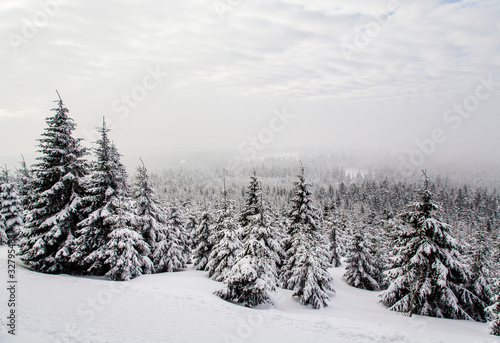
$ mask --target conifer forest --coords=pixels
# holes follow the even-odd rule
[[[116,281],[128,281],[144,275],[199,270],[222,285],[214,294],[229,302],[251,307],[276,305],[276,289],[288,289],[301,305],[319,309],[335,305],[337,295],[332,284],[331,268],[345,268],[343,279],[350,287],[379,292],[378,302],[387,309],[409,317],[414,315],[489,323],[491,335],[500,335],[499,274],[500,196],[497,189],[498,175],[492,174],[479,178],[463,170],[447,173],[445,168],[433,170],[402,170],[389,163],[373,163],[360,156],[337,154],[273,157],[257,160],[233,160],[225,164],[185,165],[153,172],[149,172],[147,160],[138,160],[137,167],[129,173],[104,118],[92,148],[85,148],[74,134],[76,124],[60,98],[46,119],[46,126],[38,141],[38,157],[33,165],[22,164],[2,170],[0,201],[0,243],[16,246],[21,262],[33,272],[103,278]]]

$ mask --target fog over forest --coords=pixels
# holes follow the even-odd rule
[[[1,0],[0,5],[0,259],[0,342],[59,342],[396,342],[492,342],[500,333],[500,4],[499,0],[146,0],[78,1],[56,0]]]

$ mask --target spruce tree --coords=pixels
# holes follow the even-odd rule
[[[8,238],[5,229],[5,218],[0,213],[0,245],[3,245],[8,243]]]
[[[235,219],[232,207],[227,198],[227,192],[224,186],[223,192],[222,207],[219,211],[212,230],[210,241],[213,246],[207,266],[209,277],[216,281],[226,281],[230,271],[237,261],[241,252],[242,246],[241,237],[241,228]]]
[[[494,295],[492,299],[493,304],[485,309],[489,316],[491,320],[489,326],[490,330],[490,334],[493,335],[500,336],[500,278],[494,283]]]
[[[21,208],[23,209],[22,219],[24,219],[34,199],[33,191],[31,187],[33,184],[33,176],[24,159],[24,156],[20,155],[22,156],[21,168],[16,170],[16,174],[18,194],[19,195]]]
[[[420,201],[413,203],[401,216],[406,225],[401,232],[396,244],[391,269],[386,272],[389,283],[389,288],[381,293],[381,302],[391,310],[406,313],[454,319],[484,320],[484,313],[477,313],[474,309],[486,306],[477,295],[466,286],[470,284],[471,274],[465,260],[459,252],[456,241],[450,236],[450,226],[440,221],[435,212],[440,208],[432,200],[432,194],[429,189],[429,180],[424,171],[424,187],[419,191]]]
[[[305,305],[310,304],[317,309],[327,306],[329,300],[328,291],[334,291],[330,284],[332,279],[327,269],[329,265],[329,255],[326,248],[326,240],[319,225],[320,221],[315,209],[311,203],[309,186],[305,180],[303,166],[296,182],[291,209],[288,215],[290,223],[288,229],[289,238],[287,243],[286,260],[281,272],[281,281],[284,287],[294,291],[293,295],[298,296],[301,304]]]
[[[154,266],[155,272],[164,269],[162,259],[163,257],[155,259],[154,256],[160,242],[164,241],[167,222],[166,210],[162,207],[158,198],[154,187],[150,180],[147,168],[143,164],[137,168],[137,175],[134,190],[134,197],[136,205],[135,210],[137,215],[138,227],[138,231],[142,236],[145,242],[148,244],[150,253],[149,257],[151,261],[156,262]],[[157,251],[156,255],[162,254]]]
[[[197,217],[195,214],[191,213],[187,215],[186,221],[183,230],[183,231],[186,236],[187,242],[187,246],[191,252],[194,248],[193,238],[195,230],[198,226],[198,222]]]
[[[137,226],[136,217],[131,208],[131,205],[128,198],[118,196],[112,199],[109,208],[113,210],[106,217],[104,222],[111,227],[106,244],[90,254],[86,259],[103,266],[102,270],[106,270],[105,275],[113,280],[120,281],[127,281],[143,274],[147,274],[151,273],[153,269],[153,265],[148,256],[150,256],[150,248],[139,233],[133,229]]]
[[[178,244],[181,249],[179,259],[185,261],[185,265],[191,263],[191,255],[190,242],[189,237],[185,230],[185,226],[181,217],[181,212],[177,206],[171,206],[169,209],[169,213],[168,224],[169,234],[172,239],[178,242]]]
[[[266,212],[263,204],[262,193],[257,193],[257,202],[258,206],[255,209],[257,214],[246,217],[247,222],[246,235],[242,252],[239,260],[231,269],[227,278],[227,287],[215,293],[226,300],[241,303],[249,307],[253,307],[257,305],[266,303],[273,304],[271,293],[275,291],[278,280],[278,273],[277,266],[281,259],[282,253],[281,246],[277,232],[271,225],[271,218]],[[255,175],[252,179],[252,184],[257,183]]]
[[[0,228],[0,237],[0,244],[5,243],[9,240],[13,242],[17,241],[18,235],[23,224],[22,217],[22,206],[16,188],[9,175],[7,168],[6,166],[3,175],[0,179],[0,221],[2,228]]]
[[[162,228],[158,234],[158,242],[153,254],[153,262],[157,272],[172,272],[181,270],[186,268],[187,264],[189,261],[189,256],[186,252],[186,241],[185,236],[182,231],[182,226],[177,223],[177,215],[176,211],[171,213],[171,218],[167,221],[167,225]]]
[[[192,239],[193,243],[193,259],[194,269],[199,270],[206,270],[209,259],[210,254],[213,248],[213,245],[210,240],[211,228],[211,219],[208,211],[204,211],[201,216],[200,222],[196,228],[193,233]]]
[[[324,257],[324,253],[310,235],[304,232],[299,231],[294,236],[294,240],[292,240],[292,247],[289,251],[289,255],[288,260],[281,277],[284,287],[294,291],[293,296],[299,297],[300,304],[305,305],[310,304],[313,308],[318,309],[328,306],[329,300],[328,292],[335,292],[331,285],[332,278],[327,269],[325,261],[320,256]]]
[[[344,275],[348,284],[355,287],[368,290],[376,290],[380,288],[378,280],[380,276],[381,272],[380,268],[374,263],[374,259],[361,232],[355,232],[352,237],[347,249],[346,264],[346,271]]]
[[[76,250],[71,257],[73,261],[80,263],[81,272],[93,275],[106,275],[114,266],[111,262],[109,249],[118,248],[110,243],[111,239],[118,239],[117,234],[127,228],[133,231],[137,228],[133,226],[138,221],[130,219],[134,216],[132,200],[129,195],[128,176],[124,166],[120,161],[120,156],[115,145],[108,137],[108,130],[103,119],[103,127],[97,130],[102,136],[97,142],[97,148],[94,149],[96,160],[93,165],[91,176],[86,185],[86,194],[83,200],[83,211],[86,215],[85,219],[78,223],[78,237],[75,241]],[[135,239],[138,235],[130,233]],[[143,273],[151,272],[146,268]],[[117,232],[113,233],[118,228]]]
[[[362,234],[364,235],[365,245],[371,256],[370,264],[374,267],[374,272],[372,275],[377,282],[380,290],[386,288],[385,279],[383,272],[387,266],[388,250],[389,245],[387,236],[383,228],[367,224],[367,222],[363,222],[362,225],[363,229]]]
[[[486,245],[487,238],[481,227],[477,228],[472,237],[472,244],[469,250],[469,262],[471,274],[469,281],[468,288],[481,300],[473,303],[474,307],[468,311],[475,314],[474,319],[480,321],[484,321],[485,318],[483,310],[485,306],[490,305],[490,302],[493,295],[492,286],[487,277],[484,269],[487,264],[487,261],[489,253]]]
[[[257,178],[255,169],[252,177],[247,191],[245,205],[241,214],[240,215],[240,219],[239,221],[242,228],[244,228],[248,226],[250,222],[250,217],[254,216],[259,214],[259,208],[262,195],[261,185]]]
[[[338,267],[342,265],[341,260],[339,252],[340,251],[339,242],[339,228],[337,225],[337,221],[333,218],[324,213],[323,224],[329,239],[329,247],[330,257],[329,261],[332,267]],[[334,214],[335,217],[339,215]]]
[[[74,273],[74,266],[70,261],[74,241],[75,229],[82,216],[80,209],[83,193],[83,180],[87,173],[87,164],[84,157],[87,153],[80,143],[81,139],[73,139],[72,132],[77,126],[68,115],[68,110],[64,105],[61,99],[59,99],[53,116],[46,118],[47,127],[39,140],[39,144],[41,156],[37,158],[38,162],[33,169],[33,178],[30,187],[33,193],[32,203],[26,219],[26,224],[21,234],[20,244],[20,258],[33,270],[49,273]]]

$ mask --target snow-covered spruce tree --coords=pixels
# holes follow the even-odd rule
[[[328,212],[324,211],[323,214],[323,226],[328,236],[329,242],[329,249],[330,256],[329,261],[332,267],[338,267],[342,264],[340,259],[338,239],[339,237],[338,233],[339,229],[336,224],[333,218],[331,218]]]
[[[371,255],[371,264],[377,272],[372,275],[379,285],[378,289],[381,290],[386,288],[385,279],[383,272],[387,266],[388,254],[388,246],[389,248],[388,238],[382,227],[369,225],[365,222],[362,223],[363,229],[362,235],[364,235],[365,245]]]
[[[153,264],[148,256],[150,256],[150,248],[143,238],[135,229],[138,225],[136,216],[133,211],[130,199],[122,196],[114,196],[106,206],[110,211],[106,215],[104,219],[104,223],[110,226],[111,231],[108,236],[106,244],[90,254],[86,259],[103,266],[100,270],[107,270],[106,274],[110,279],[118,281],[127,281],[143,274],[149,274],[153,269]]]
[[[334,292],[330,282],[333,280],[326,267],[326,262],[319,257],[323,254],[317,244],[312,238],[312,236],[304,232],[297,232],[294,236],[293,242],[297,241],[298,243],[293,243],[287,263],[281,277],[282,283],[286,288],[294,290],[293,296],[299,297],[300,304],[305,305],[310,304],[313,308],[318,309],[328,306],[329,298],[328,291]],[[294,267],[290,268],[291,264]]]
[[[149,259],[154,262],[154,272],[163,271],[167,270],[165,259],[169,257],[163,254],[164,251],[158,246],[162,244],[164,248],[167,225],[167,221],[166,210],[162,207],[158,198],[154,187],[150,180],[147,168],[143,164],[137,168],[136,181],[134,187],[135,211],[137,216],[138,230],[149,247],[150,251]]]
[[[83,181],[88,171],[87,162],[83,159],[87,152],[80,144],[81,139],[73,138],[72,133],[76,125],[68,115],[68,110],[59,98],[54,116],[46,118],[47,127],[39,140],[39,144],[41,156],[37,158],[38,162],[33,168],[33,178],[30,186],[33,196],[25,226],[21,233],[19,245],[20,249],[20,258],[33,270],[49,273],[75,273],[75,267],[70,260],[77,223],[83,219],[80,209],[83,193]]]
[[[158,233],[158,243],[153,255],[153,262],[157,272],[173,272],[185,269],[189,261],[189,256],[186,247],[186,238],[182,230],[182,226],[178,219],[177,208],[171,208],[170,218],[167,221],[167,225]]]
[[[486,244],[487,238],[481,227],[477,228],[472,237],[472,243],[469,249],[469,260],[471,275],[468,286],[471,291],[478,296],[481,301],[479,302],[474,302],[475,308],[470,309],[472,313],[479,313],[483,314],[484,305],[490,305],[491,299],[493,295],[491,283],[486,276],[485,270],[489,253]],[[482,321],[485,317],[482,315],[474,319]]]
[[[257,199],[258,203],[257,214],[247,217],[247,233],[244,242],[244,246],[239,260],[232,268],[228,275],[227,282],[227,287],[215,293],[223,299],[244,304],[245,306],[252,307],[266,303],[273,304],[271,293],[275,291],[278,280],[277,264],[281,261],[282,249],[277,232],[271,225],[271,218],[266,212],[263,205],[262,194],[259,193]]]
[[[200,222],[196,228],[193,232],[192,238],[193,246],[193,260],[194,268],[198,270],[206,270],[207,265],[211,251],[212,251],[213,245],[210,240],[211,223],[211,219],[208,211],[204,211],[201,216]]]
[[[0,232],[0,244],[7,242],[1,242],[6,239],[6,238],[14,243],[17,239],[20,229],[23,224],[22,217],[22,212],[23,212],[20,199],[17,193],[15,185],[9,175],[7,168],[6,166],[2,177],[0,180],[0,220],[2,223],[3,229],[5,236]]]
[[[256,171],[254,170],[253,177],[252,175],[246,196],[246,202],[240,214],[240,223],[242,231],[242,236],[241,240],[245,245],[251,232],[256,226],[265,225],[269,228],[272,234],[269,238],[268,245],[274,252],[275,259],[273,263],[276,267],[280,267],[285,257],[285,255],[282,243],[284,239],[284,236],[282,227],[276,218],[276,216],[264,200],[261,185],[256,175]],[[274,244],[274,242],[279,242],[279,244]],[[271,245],[271,239],[273,243]]]
[[[490,330],[490,334],[493,335],[500,336],[500,278],[495,282],[494,287],[494,295],[492,299],[493,304],[485,309],[489,316],[491,320],[489,326]]]
[[[171,206],[169,209],[168,228],[170,232],[171,237],[176,240],[181,248],[181,256],[179,256],[179,260],[184,260],[186,264],[191,263],[191,257],[190,240],[188,235],[185,230],[185,226],[181,217],[181,212],[177,206]]]
[[[233,209],[227,198],[227,192],[224,186],[223,192],[222,207],[216,217],[211,233],[210,242],[214,245],[210,254],[208,263],[206,267],[209,273],[209,277],[216,281],[226,281],[228,274],[237,261],[241,252],[242,244],[240,237],[241,229],[235,217]]]
[[[3,245],[8,243],[8,238],[5,229],[5,221],[4,217],[0,214],[0,245]]]
[[[240,215],[239,221],[242,228],[246,228],[250,222],[250,217],[254,216],[259,214],[259,208],[262,195],[261,185],[257,178],[255,169],[252,177],[251,175],[251,180],[246,195],[245,205]]]
[[[195,231],[198,226],[198,222],[197,217],[194,213],[191,213],[187,215],[186,221],[184,225],[183,232],[185,233],[187,241],[187,246],[190,250],[194,249],[193,237]]]
[[[76,248],[70,259],[80,264],[81,272],[93,275],[105,275],[112,269],[116,267],[113,262],[119,263],[111,259],[109,250],[118,247],[111,244],[111,240],[117,241],[119,232],[123,233],[126,227],[132,231],[136,230],[137,221],[134,212],[132,200],[129,195],[128,177],[124,166],[120,161],[120,156],[115,145],[108,139],[108,130],[103,119],[103,127],[98,129],[101,136],[94,151],[96,156],[96,160],[93,165],[91,177],[86,184],[86,194],[83,200],[83,211],[87,217],[78,224],[78,236],[75,242]],[[141,236],[136,232],[127,234],[135,239]],[[148,264],[144,264],[143,273],[149,273]],[[141,252],[150,253],[147,249],[140,248]],[[119,231],[114,232],[118,227]],[[139,242],[139,246],[143,244]]]
[[[353,234],[347,248],[346,265],[346,271],[344,275],[348,284],[355,287],[368,290],[377,290],[380,286],[377,280],[378,280],[381,273],[380,268],[374,263],[374,259],[361,232],[358,231]]]
[[[22,217],[23,221],[32,203],[33,203],[34,197],[32,188],[33,182],[32,174],[25,161],[23,156],[22,155],[21,168],[16,170],[16,175],[18,195],[20,199],[20,204],[23,211]]]
[[[328,291],[334,291],[330,284],[332,277],[326,269],[330,266],[326,240],[319,225],[320,221],[311,203],[309,187],[304,178],[304,167],[298,176],[299,180],[295,184],[295,195],[292,200],[291,209],[289,213],[289,223],[288,232],[289,238],[287,244],[286,261],[282,268],[280,277],[283,287],[294,291],[293,296],[298,296],[301,304],[305,305],[310,304],[317,309],[327,306],[329,300]]]
[[[450,234],[450,226],[440,221],[433,213],[440,208],[432,200],[432,195],[429,189],[429,180],[424,171],[424,182],[423,189],[419,190],[420,201],[410,204],[408,210],[400,216],[406,224],[401,231],[396,243],[394,254],[391,258],[391,269],[386,271],[389,287],[380,294],[381,302],[391,310],[405,313],[447,318],[456,319],[484,320],[484,313],[479,313],[474,310],[486,306],[476,294],[466,287],[470,283],[471,273],[466,262],[457,248],[457,244]]]

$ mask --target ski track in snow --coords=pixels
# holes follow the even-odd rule
[[[408,343],[487,343],[500,342],[500,338],[488,335],[487,324],[416,316],[408,318],[388,310],[378,303],[378,293],[361,290],[348,286],[342,278],[344,268],[329,269],[334,277],[333,286],[336,291],[331,297],[330,307],[317,310],[299,304],[297,299],[291,299],[291,291],[280,289],[277,294],[277,305],[273,307],[252,309],[229,303],[212,294],[224,286],[220,283],[210,280],[206,273],[190,269],[186,271],[142,276],[127,282],[114,282],[99,278],[41,274],[25,269],[18,263],[16,272],[17,286],[17,336],[7,334],[5,320],[8,311],[6,287],[1,286],[0,303],[0,342],[56,343],[61,342],[132,342],[137,343],[170,342],[289,342]],[[7,270],[7,247],[0,247],[0,279],[6,286]]]

